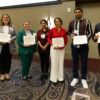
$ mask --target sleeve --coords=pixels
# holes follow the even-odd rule
[[[50,45],[52,45],[52,31],[50,30],[48,34],[48,38],[47,39]]]
[[[86,29],[88,41],[93,35],[92,26],[91,27],[91,23],[88,19],[87,24],[87,29]]]
[[[65,47],[68,41],[68,31],[65,31],[64,41],[65,45]]]
[[[92,37],[92,40],[95,42],[97,42],[97,39],[94,39],[95,34],[98,32],[97,27],[97,25],[95,25],[94,33]]]
[[[16,38],[16,30],[14,25],[12,25],[12,29],[13,29],[11,36],[11,41],[15,40]]]
[[[18,32],[17,35],[17,44],[22,47],[24,47],[23,42],[23,36],[22,32]]]
[[[40,35],[39,34],[40,32],[38,30],[37,35],[37,41],[40,41]]]
[[[72,21],[69,22],[68,31],[68,35],[72,36],[71,35],[73,30],[72,24]]]

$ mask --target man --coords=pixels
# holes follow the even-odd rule
[[[93,37],[93,41],[96,42],[97,42],[98,39],[100,35],[99,36],[100,32],[100,23],[97,23],[95,26],[95,28]],[[98,51],[100,57],[100,43],[98,43]]]
[[[83,87],[84,88],[88,88],[88,85],[86,80],[87,76],[87,68],[88,54],[89,48],[88,43],[86,44],[77,45],[73,44],[73,43],[72,41],[71,47],[72,51],[73,67],[73,79],[70,85],[73,86],[75,86],[78,82],[79,75],[78,74],[78,66],[79,60],[80,58],[81,66],[81,80]],[[68,33],[72,38],[72,40],[74,36],[86,35],[87,40],[89,41],[90,37],[91,39],[92,34],[92,30],[90,21],[84,18],[83,17],[83,10],[80,8],[76,8],[74,11],[75,17],[76,18],[69,23]]]

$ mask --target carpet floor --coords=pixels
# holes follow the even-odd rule
[[[88,80],[89,88],[87,89],[83,89],[80,80],[79,82],[75,87],[71,87],[70,84],[70,83],[72,79],[72,72],[70,68],[65,68],[64,72],[64,76],[65,80],[64,83],[60,83],[56,85],[56,86],[49,82],[49,77],[45,82],[45,83],[40,80],[41,72],[40,68],[40,64],[39,63],[35,63],[33,62],[31,66],[30,73],[32,75],[32,79],[30,79],[27,81],[23,81],[21,75],[21,64],[20,60],[12,60],[11,73],[10,71],[11,79],[12,80],[8,81],[0,82],[0,100],[89,100],[87,97],[90,97],[90,100],[96,100],[100,100],[100,73],[95,73],[89,72],[88,75]],[[83,94],[81,95],[77,95],[73,98],[74,93]]]

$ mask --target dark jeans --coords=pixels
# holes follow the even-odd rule
[[[88,45],[84,44],[85,45],[80,45],[80,48],[77,48],[77,46],[74,46],[73,44],[71,45],[72,51],[73,65],[73,76],[74,78],[78,78],[79,77],[78,72],[79,59],[80,59],[81,65],[81,77],[82,79],[86,79],[87,73],[87,68],[88,54],[89,49]]]
[[[10,51],[9,44],[4,44],[2,48],[2,50],[0,56],[0,73],[2,74],[9,73],[10,72],[11,64],[12,54],[11,56]]]
[[[48,73],[49,63],[49,57],[50,53],[39,53],[40,58],[41,62],[41,70],[43,74],[47,73],[46,74]]]

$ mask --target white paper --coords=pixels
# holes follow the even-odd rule
[[[9,26],[3,26],[3,33],[8,34],[9,32]]]
[[[52,38],[52,41],[53,47],[64,47],[64,39],[62,38]]]
[[[24,36],[24,45],[32,45],[36,44],[35,37],[35,35],[26,35],[28,36]]]
[[[100,38],[100,32],[99,32],[95,34],[97,37],[97,34]]]
[[[4,33],[0,33],[0,42],[8,42],[9,44],[10,40],[11,35],[9,34]]]
[[[78,36],[74,36],[73,39],[73,43],[74,45],[87,44],[88,43],[86,35],[82,35]]]

